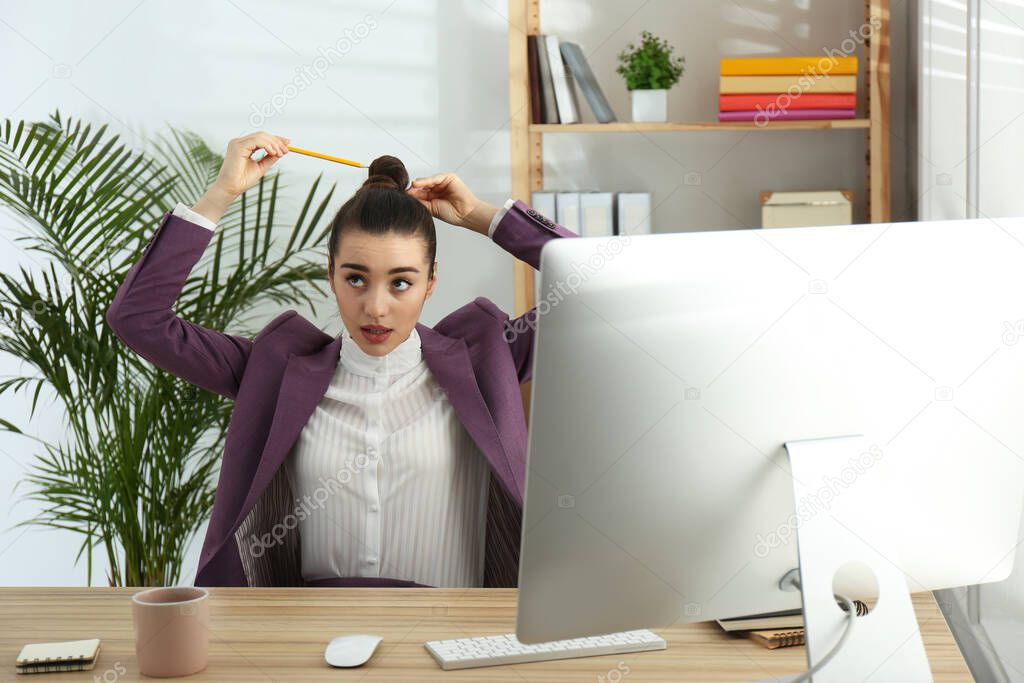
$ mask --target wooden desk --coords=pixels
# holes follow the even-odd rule
[[[726,636],[713,621],[655,630],[668,641],[668,650],[443,672],[422,645],[429,640],[514,632],[516,601],[515,589],[461,589],[212,588],[209,668],[187,680],[246,681],[403,681],[416,680],[573,681],[638,683],[642,681],[751,681],[805,670],[804,647],[767,650],[742,637]],[[122,681],[148,680],[136,671],[129,596],[138,589],[102,588],[0,588],[0,680],[29,681],[29,677],[15,675],[14,661],[23,643],[99,637],[102,641],[99,661],[92,671],[40,675],[32,681]],[[913,599],[936,682],[973,680],[935,602],[926,592]],[[373,658],[362,668],[346,670],[327,667],[322,652],[332,636],[355,632],[375,633],[385,638]]]

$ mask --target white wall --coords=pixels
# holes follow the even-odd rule
[[[967,147],[966,124],[967,109],[966,88],[966,3],[921,0],[919,27],[921,77],[919,81],[919,153],[916,157],[920,218],[926,220],[966,218],[966,153]]]
[[[967,4],[962,0],[920,0],[920,126],[919,147],[914,157],[919,164],[916,180],[920,187],[920,211],[922,219],[946,219],[961,218],[967,216],[966,179],[968,154],[966,125],[967,92],[966,67]],[[980,4],[980,72],[979,147],[971,152],[977,156],[980,182],[978,202],[979,217],[996,217],[1024,214],[1024,196],[1020,191],[1018,168],[1024,141],[1024,7],[1019,0],[987,0]]]
[[[5,64],[0,113],[13,118],[41,119],[58,107],[63,114],[109,123],[128,137],[161,130],[165,123],[194,130],[221,150],[229,138],[253,129],[252,109],[272,100],[321,54],[372,18],[375,28],[259,127],[291,137],[294,144],[366,160],[385,153],[401,157],[414,177],[450,170],[459,173],[481,198],[500,205],[510,191],[506,0],[399,0],[395,2],[277,3],[264,0],[168,1],[75,3],[68,0],[28,3],[0,0],[0,63]],[[759,190],[850,187],[863,199],[863,132],[753,132],[746,133],[573,135],[546,136],[545,145],[547,187],[653,191],[657,231],[719,229],[759,226]],[[767,1],[543,0],[542,29],[581,44],[621,121],[629,118],[628,93],[615,70],[616,54],[646,28],[669,40],[687,60],[687,74],[669,98],[673,120],[713,120],[716,112],[718,57],[727,54],[815,54],[842,41],[863,22],[863,3],[850,0]],[[78,539],[64,532],[7,530],[35,513],[32,505],[16,502],[11,490],[32,458],[31,441],[0,434],[0,585],[85,585],[84,565],[72,566]],[[439,226],[439,289],[427,304],[422,321],[429,325],[476,295],[486,296],[512,311],[511,257],[477,235]],[[366,173],[291,155],[280,164],[293,188],[305,188],[318,172],[338,184],[336,207],[360,184]],[[905,1],[893,4],[894,164],[901,162],[904,112]],[[0,415],[25,425],[27,401],[0,396]],[[911,208],[899,172],[893,185],[895,218],[910,217]],[[6,246],[0,250],[0,267],[33,266],[25,253]],[[41,436],[60,435],[60,419],[45,414],[31,425]],[[0,238],[9,242],[18,231],[8,216],[0,216]],[[192,582],[200,537],[186,560],[184,582]],[[103,584],[105,563],[94,566],[93,582]],[[14,364],[0,358],[0,374],[14,373]],[[684,184],[685,176],[699,173],[700,184]],[[319,322],[341,324],[325,315]]]

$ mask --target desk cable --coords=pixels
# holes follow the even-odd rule
[[[857,617],[867,613],[868,609],[866,604],[858,600],[855,601],[834,592],[834,597],[846,614],[845,626],[842,634],[831,650],[816,664],[805,672],[787,680],[787,683],[806,683],[812,680],[813,675],[821,671],[838,653],[849,637],[854,627],[854,623]],[[798,590],[802,589],[798,575],[788,575],[784,580]]]

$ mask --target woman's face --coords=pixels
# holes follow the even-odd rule
[[[424,303],[431,295],[437,280],[435,263],[432,278],[427,261],[426,246],[423,238],[393,234],[372,235],[361,230],[352,230],[342,235],[333,263],[333,272],[329,273],[330,284],[346,329],[362,350],[371,355],[384,356],[408,338],[419,319]],[[385,328],[390,331],[381,336],[374,335],[366,328]]]

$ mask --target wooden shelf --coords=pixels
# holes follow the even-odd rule
[[[640,123],[633,122],[562,124],[531,124],[527,36],[541,34],[540,0],[508,0],[509,32],[509,89],[512,196],[529,203],[532,192],[544,190],[544,134],[568,133],[693,132],[703,131],[864,130],[865,194],[866,213],[871,222],[890,222],[890,0],[858,0],[863,4],[866,23],[876,28],[865,42],[863,64],[865,76],[861,110],[867,118],[858,119],[811,121],[772,121],[762,125],[752,122],[721,122],[715,121]],[[521,260],[514,264],[515,315],[521,315],[535,305],[533,268]],[[525,414],[529,415],[530,382],[521,386]]]
[[[838,119],[832,120],[782,121],[771,121],[761,124],[754,122],[720,122],[716,121],[698,122],[624,122],[602,123],[554,124],[530,124],[528,130],[532,133],[614,133],[637,132],[679,132],[702,131],[755,130],[810,130],[833,129],[870,129],[871,124],[870,119]]]

